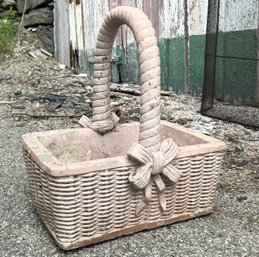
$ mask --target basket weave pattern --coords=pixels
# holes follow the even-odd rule
[[[29,173],[29,181],[35,204],[44,222],[48,226],[58,243],[63,245],[67,244],[76,246],[81,241],[97,238],[123,228],[135,226],[142,223],[157,222],[179,216],[184,213],[194,214],[206,210],[211,211],[220,166],[223,154],[221,152],[195,156],[176,160],[172,163],[184,173],[177,184],[172,184],[166,181],[166,188],[165,192],[167,204],[167,209],[164,213],[160,211],[155,186],[152,189],[152,199],[148,207],[138,216],[135,215],[135,207],[138,201],[143,197],[141,191],[136,191],[128,182],[128,177],[134,167],[112,169],[75,176],[53,177],[44,172],[31,158],[29,154],[25,152],[26,167]]]
[[[215,139],[189,131],[181,127],[165,122],[160,127],[160,61],[155,32],[150,21],[144,13],[136,8],[123,6],[113,9],[107,16],[100,30],[97,40],[94,69],[93,104],[93,116],[91,120],[87,117],[82,117],[79,123],[87,128],[62,131],[32,133],[23,136],[23,143],[26,167],[28,172],[30,187],[37,210],[55,240],[62,249],[72,249],[136,232],[207,214],[212,211],[214,198],[219,170],[225,147],[223,143]],[[137,43],[139,55],[140,83],[141,98],[140,103],[140,123],[127,126],[127,124],[115,126],[118,120],[111,111],[109,87],[112,45],[118,29],[123,24],[128,25],[133,32]],[[77,157],[75,164],[69,156],[67,163],[58,159],[56,150],[70,150],[72,146],[75,155],[85,156],[89,151],[92,155],[86,162]],[[53,144],[57,148],[49,148],[47,141]]]

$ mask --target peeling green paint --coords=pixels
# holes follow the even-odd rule
[[[184,76],[185,72],[184,57],[184,38],[180,37],[173,39],[161,39],[160,42],[161,69],[161,75],[162,89],[167,90],[172,90],[178,93],[183,92],[184,88]]]
[[[190,84],[191,94],[195,96],[200,96],[202,92],[204,73],[204,63],[205,43],[205,35],[201,35],[197,36],[189,36],[190,52],[189,62],[190,64]]]
[[[256,98],[255,100],[257,79],[256,75],[256,71],[258,63],[257,56],[257,50],[258,44],[256,34],[256,30],[246,30],[244,31],[239,31],[219,33],[218,36],[218,42],[216,66],[215,93],[217,99],[237,104],[256,104]],[[220,56],[226,56],[224,58]]]
[[[250,103],[255,101],[256,76],[256,71],[257,63],[256,59],[257,51],[257,45],[256,30],[248,30],[246,31],[240,31],[219,33],[217,55],[255,59],[253,60],[242,60],[227,58],[217,58],[216,67],[216,72],[215,95],[217,99],[233,102],[246,103]],[[182,37],[166,39],[166,38],[160,39],[159,43],[161,63],[161,85],[163,90],[169,90],[178,93],[184,93],[185,63],[184,38]],[[113,52],[116,57],[120,60],[112,63],[112,80],[118,83],[123,82],[138,83],[139,74],[138,67],[138,53],[135,45],[131,44],[125,48],[114,47]],[[189,58],[190,70],[190,82],[191,94],[195,96],[200,96],[202,92],[204,73],[204,62],[205,40],[205,35],[193,35],[189,37],[189,44],[190,54]],[[92,74],[92,64],[88,62],[88,73]],[[87,53],[88,57],[93,58],[93,50]]]

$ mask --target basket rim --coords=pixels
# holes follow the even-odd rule
[[[137,166],[138,163],[128,158],[127,155],[91,160],[71,163],[63,163],[54,156],[40,141],[37,137],[49,135],[62,131],[78,131],[79,133],[83,130],[88,131],[92,130],[88,128],[73,128],[71,129],[66,129],[45,131],[28,133],[22,136],[22,141],[23,149],[28,152],[34,162],[45,172],[52,176],[57,177],[80,175],[90,172],[120,168]],[[200,144],[183,146],[179,146],[179,150],[175,160],[192,156],[217,152],[223,152],[225,149],[225,143],[219,140],[184,127],[182,126],[165,121],[161,121],[161,125],[166,126],[175,130],[179,130],[190,136],[193,136],[205,142]],[[128,126],[135,126],[139,124],[138,122],[134,122],[130,123],[117,125],[117,127]]]

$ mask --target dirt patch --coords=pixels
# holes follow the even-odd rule
[[[64,253],[58,250],[51,240],[34,209],[26,178],[23,158],[21,152],[21,135],[30,131],[37,131],[79,127],[78,121],[82,114],[91,115],[92,110],[91,106],[92,90],[91,82],[84,77],[76,76],[69,70],[58,64],[53,58],[30,54],[42,47],[33,33],[27,31],[22,41],[21,49],[15,48],[15,55],[0,64],[0,130],[1,138],[0,142],[1,190],[2,221],[1,225],[3,252],[2,256],[22,256],[25,252],[31,256],[64,256]],[[162,95],[162,119],[167,120],[212,136],[225,142],[227,147],[222,166],[215,203],[214,214],[201,218],[118,239],[70,253],[74,256],[204,256],[257,256],[258,246],[252,242],[258,242],[259,215],[258,210],[259,171],[258,157],[259,149],[259,130],[203,116],[199,114],[201,100],[187,95],[177,95],[173,93],[167,93]],[[122,123],[139,120],[139,87],[132,85],[120,85],[112,84],[111,99],[113,109],[120,117]],[[61,154],[60,158],[70,159],[69,153]]]
[[[210,110],[205,111],[205,114],[211,117],[220,118],[220,119],[238,123],[244,125],[253,126],[251,127],[259,128],[259,108],[247,106],[234,106],[234,105],[219,103],[220,102],[213,104],[213,108],[209,109]]]
[[[91,106],[92,92],[91,81],[85,77],[76,75],[56,62],[52,57],[44,56],[36,56],[29,54],[43,48],[33,32],[25,31],[20,49],[16,47],[14,56],[8,59],[0,64],[0,81],[1,85],[0,98],[0,118],[16,120],[18,127],[25,123],[30,124],[31,130],[52,129],[56,127],[47,127],[49,119],[55,119],[58,127],[68,128],[73,127],[79,127],[78,120],[83,113],[90,117],[92,110]],[[199,114],[201,99],[185,95],[177,95],[172,92],[162,96],[162,114],[161,118],[199,131],[224,141],[227,145],[227,149],[223,164],[219,185],[219,190],[233,193],[234,195],[245,194],[259,189],[259,130],[203,116]],[[113,109],[120,117],[121,123],[139,120],[139,87],[135,85],[122,85],[112,84],[111,99]]]
[[[45,127],[49,119],[55,119],[58,127],[68,128],[71,127],[79,127],[78,120],[83,113],[90,117],[92,110],[91,106],[92,90],[91,81],[84,77],[73,74],[69,69],[65,69],[55,61],[52,57],[44,56],[33,57],[30,53],[43,48],[33,32],[25,31],[20,49],[16,47],[14,56],[1,63],[0,68],[1,72],[0,111],[1,118],[9,118],[13,119],[17,122],[17,126],[21,126],[25,122],[31,124],[31,129],[38,131]],[[177,95],[172,92],[170,93],[164,93],[162,97],[162,114],[161,119],[180,124],[186,127],[195,129],[224,141],[227,145],[227,149],[223,164],[222,172],[219,184],[219,190],[227,191],[237,194],[259,190],[259,166],[258,161],[259,145],[259,131],[255,129],[247,128],[243,126],[210,118],[200,115],[200,98],[196,98],[186,95]],[[139,120],[139,87],[136,85],[123,85],[111,84],[111,100],[113,110],[120,115],[121,122],[127,122]],[[55,105],[56,102],[56,107],[53,111],[48,108],[51,104]],[[66,158],[65,152],[63,157]],[[53,129],[52,125],[49,129]]]

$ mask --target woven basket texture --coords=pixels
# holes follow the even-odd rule
[[[137,167],[124,167],[96,172],[91,172],[86,174],[74,176],[53,177],[44,172],[31,158],[27,151],[25,154],[26,165],[29,176],[29,182],[34,201],[38,212],[42,218],[44,222],[55,236],[56,241],[61,245],[77,245],[81,241],[85,241],[102,236],[123,228],[135,226],[142,223],[157,222],[165,220],[178,215],[197,213],[207,208],[212,208],[219,170],[223,154],[219,152],[179,159],[173,161],[173,165],[184,173],[177,184],[173,184],[166,180],[166,188],[165,192],[167,204],[167,210],[162,213],[159,207],[156,187],[154,185],[152,189],[152,199],[148,207],[143,210],[138,217],[135,214],[135,208],[137,204],[143,196],[143,193],[134,189],[128,181],[129,174]]]
[[[185,151],[178,156],[179,146],[170,138],[161,139],[160,118],[161,113],[160,96],[160,57],[154,30],[147,16],[137,8],[121,6],[110,11],[101,26],[97,40],[95,52],[95,61],[93,75],[93,119],[83,116],[79,123],[91,131],[95,131],[104,136],[115,128],[119,119],[111,112],[109,88],[112,46],[120,25],[127,24],[132,31],[136,41],[139,54],[140,88],[140,119],[138,141],[128,153],[122,154],[128,161],[131,157],[135,160],[128,165],[114,167],[112,161],[108,164],[106,157],[105,165],[111,165],[103,170],[96,169],[96,164],[105,162],[97,158],[92,161],[95,171],[89,170],[85,172],[89,163],[83,163],[82,169],[84,173],[77,173],[72,171],[68,174],[61,173],[56,176],[51,170],[46,171],[46,167],[54,167],[51,162],[46,164],[46,151],[50,155],[54,153],[45,148],[42,153],[39,149],[44,149],[43,145],[33,145],[38,139],[32,136],[32,140],[24,139],[25,160],[32,194],[38,212],[55,240],[62,249],[71,249],[151,228],[207,214],[212,211],[213,203],[220,166],[223,155],[223,145],[220,141],[203,139],[196,137],[181,129],[179,135],[183,135],[183,142],[191,142],[191,147],[183,143]],[[112,148],[116,142],[120,144],[119,134],[113,144],[107,143]],[[92,140],[95,144],[94,137],[81,143],[86,144]],[[54,164],[58,162],[54,155],[48,160],[53,160]],[[195,141],[187,140],[190,136]],[[65,145],[59,145],[62,150]],[[132,138],[127,141],[131,142]]]

